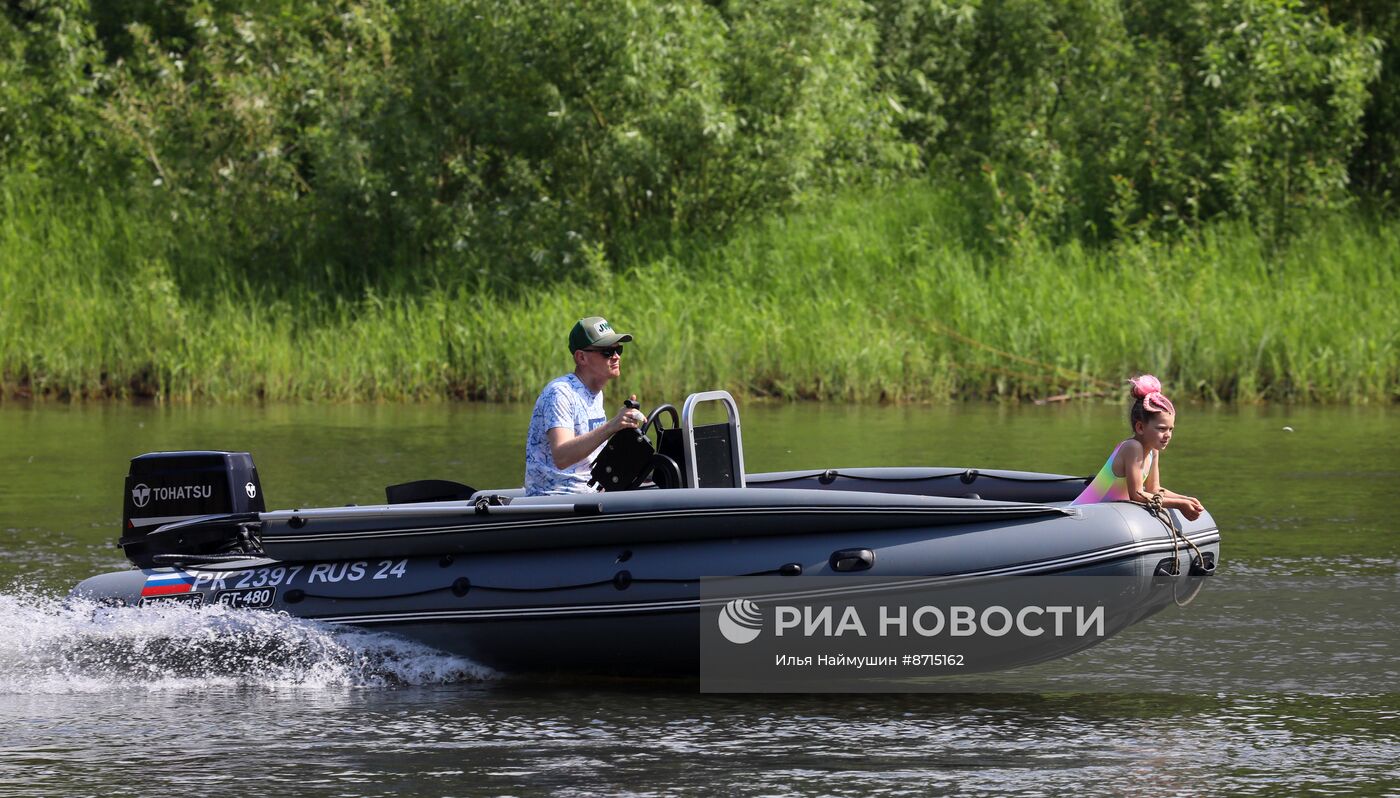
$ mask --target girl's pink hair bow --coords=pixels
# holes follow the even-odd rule
[[[1154,375],[1145,374],[1130,380],[1133,395],[1143,401],[1143,408],[1151,412],[1164,412],[1176,413],[1173,404],[1161,391],[1162,387],[1160,382]]]

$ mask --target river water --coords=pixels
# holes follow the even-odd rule
[[[62,602],[68,588],[87,575],[125,567],[114,541],[127,459],[144,451],[229,448],[253,452],[270,508],[379,502],[385,485],[420,478],[448,478],[482,487],[518,485],[528,407],[503,405],[198,407],[0,404],[0,741],[0,796],[145,795],[191,791],[250,795],[707,794],[1197,795],[1202,794],[1400,794],[1400,703],[1391,681],[1256,692],[1221,690],[1210,678],[1155,692],[919,695],[698,695],[694,684],[644,681],[521,682],[387,635],[329,628],[255,612],[194,613],[176,608],[97,613]],[[1397,594],[1373,591],[1400,578],[1399,413],[1390,408],[1184,407],[1162,467],[1165,485],[1201,497],[1225,535],[1218,581],[1307,576],[1339,587],[1367,584],[1378,616],[1393,617]],[[889,465],[940,465],[1089,474],[1127,430],[1116,405],[849,407],[751,404],[743,408],[746,465],[750,471]],[[1249,634],[1258,617],[1209,618],[1221,639]],[[1288,669],[1275,648],[1260,668]],[[1170,632],[1166,621],[1146,634]]]

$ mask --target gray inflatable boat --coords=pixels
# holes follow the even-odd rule
[[[848,579],[852,590],[869,590],[872,584],[909,588],[942,584],[1008,584],[1043,575],[1106,575],[1134,580],[1142,589],[1111,594],[1110,634],[1170,604],[1187,584],[1215,571],[1221,534],[1208,514],[1190,523],[1173,510],[1158,516],[1131,502],[1069,507],[1086,477],[971,468],[864,468],[745,474],[737,405],[725,392],[707,392],[655,413],[657,442],[613,439],[593,473],[605,492],[562,497],[525,497],[520,490],[478,490],[437,480],[393,486],[384,505],[266,511],[252,457],[232,452],[163,452],[135,457],[127,479],[121,545],[136,569],[94,576],[76,586],[73,596],[130,605],[170,602],[283,612],[308,619],[391,631],[505,671],[695,674],[699,668],[701,611],[725,603],[724,579],[747,589],[741,577],[770,577],[786,596],[833,592],[831,578]],[[1048,641],[1043,646],[1010,652],[996,667],[1011,667],[1066,654],[1084,646]],[[695,408],[710,401],[724,406],[727,421],[696,426]]]

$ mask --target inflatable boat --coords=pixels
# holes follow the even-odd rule
[[[691,674],[698,672],[701,618],[738,598],[762,605],[766,596],[749,594],[759,576],[768,597],[837,596],[846,584],[854,591],[921,589],[946,584],[1008,585],[1045,575],[1101,575],[1136,581],[1141,590],[1111,592],[1110,634],[1170,604],[1186,583],[1214,572],[1221,534],[1208,513],[1191,523],[1172,510],[1158,516],[1131,502],[1070,507],[1086,477],[974,468],[856,468],[746,474],[737,404],[726,392],[692,394],[679,412],[668,405],[653,412],[652,430],[625,430],[609,442],[593,471],[600,493],[528,497],[520,490],[480,490],[438,479],[389,487],[385,505],[267,510],[252,456],[236,452],[159,452],[134,458],[125,489],[122,548],[136,568],[88,578],[72,594],[105,603],[136,605],[173,602],[281,612],[313,620],[391,631],[504,671]],[[1012,652],[996,667],[1011,667],[1065,654],[1083,645],[1048,644]],[[724,409],[724,421],[697,425],[696,408],[712,403]]]

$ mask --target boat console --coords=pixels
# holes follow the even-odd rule
[[[744,460],[737,403],[727,391],[718,390],[692,394],[686,399],[679,414],[671,404],[664,404],[654,409],[643,426],[637,430],[623,430],[612,437],[604,446],[593,466],[590,483],[605,491],[633,490],[644,487],[669,488],[745,488]],[[721,405],[726,414],[726,421],[706,424],[696,424],[697,408],[708,403]],[[649,431],[655,431],[655,444],[647,437]],[[662,422],[668,417],[672,425],[668,428]]]

